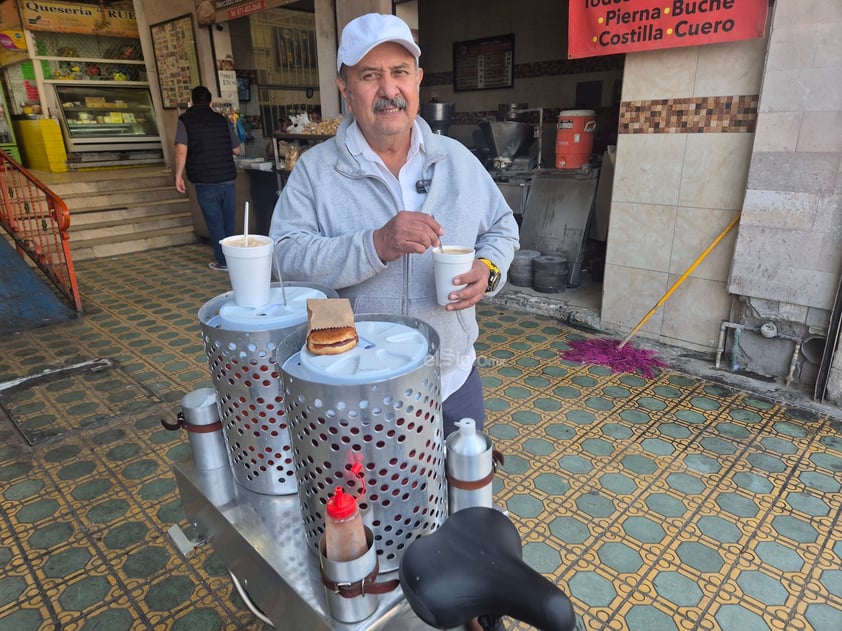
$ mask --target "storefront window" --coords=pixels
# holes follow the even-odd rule
[[[38,57],[43,60],[45,80],[90,80],[147,81],[146,70],[141,51],[140,41],[136,38],[82,35],[73,33],[33,32]]]
[[[256,70],[261,115],[266,135],[283,130],[285,124],[299,114],[306,113],[312,119],[320,118],[320,97],[318,89],[319,82],[314,13],[282,9],[272,9],[250,17],[250,30],[254,66]]]

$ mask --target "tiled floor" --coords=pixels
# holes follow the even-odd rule
[[[495,482],[495,499],[507,507],[523,538],[525,559],[571,595],[583,629],[655,631],[702,629],[740,630],[842,629],[842,544],[839,539],[842,510],[842,423],[668,370],[652,380],[564,362],[558,356],[570,339],[584,335],[551,319],[485,304],[478,310],[483,333],[478,347],[489,415],[487,430],[507,459]],[[0,630],[153,629],[202,630],[261,628],[235,595],[222,563],[207,545],[183,559],[164,533],[173,524],[186,525],[169,463],[190,453],[184,436],[161,428],[160,418],[174,419],[182,395],[210,383],[196,312],[204,302],[228,289],[227,275],[209,270],[210,247],[199,244],[76,264],[86,312],[82,319],[0,337],[0,520]]]

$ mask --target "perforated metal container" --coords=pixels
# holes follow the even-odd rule
[[[240,308],[233,304],[233,292],[227,292],[208,301],[198,312],[210,373],[217,395],[226,444],[229,452],[234,479],[242,486],[256,492],[271,495],[285,495],[296,493],[296,481],[279,368],[276,363],[276,350],[280,342],[307,319],[306,297],[337,297],[336,291],[314,284],[289,282],[284,284],[284,292],[288,300],[286,305],[279,305],[281,286],[275,282],[272,287],[273,302],[259,310]]]
[[[282,379],[301,507],[308,543],[315,553],[324,530],[323,516],[327,500],[339,484],[356,496],[362,492],[362,484],[353,469],[356,464],[362,465],[361,476],[366,488],[359,504],[365,523],[373,532],[381,571],[397,570],[403,551],[413,540],[438,528],[447,517],[446,483],[444,465],[444,442],[441,418],[441,394],[438,335],[432,327],[421,320],[399,316],[363,314],[355,316],[358,326],[371,322],[392,322],[419,331],[428,346],[420,364],[409,364],[406,370],[369,383],[324,383],[337,379],[334,373],[328,380],[307,372],[300,359],[306,337],[306,326],[300,327],[283,341],[277,352]]]

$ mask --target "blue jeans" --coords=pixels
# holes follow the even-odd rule
[[[225,258],[220,243],[222,239],[235,233],[235,181],[211,184],[205,183],[195,183],[195,188],[197,200],[206,223],[217,263],[225,265]]]

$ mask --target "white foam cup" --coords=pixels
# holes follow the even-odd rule
[[[464,288],[467,284],[453,285],[453,278],[471,270],[475,255],[474,248],[465,246],[443,246],[433,249],[433,259],[436,291],[438,304],[444,306],[452,302],[448,297],[450,293]]]
[[[247,247],[245,243],[244,235],[235,235],[224,238],[220,242],[224,253],[236,304],[241,307],[258,308],[267,305],[270,299],[272,258],[274,244],[269,236],[249,234]]]

